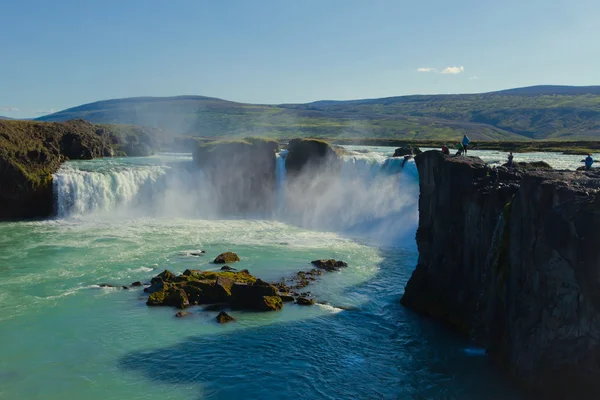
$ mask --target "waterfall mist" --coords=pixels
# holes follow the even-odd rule
[[[404,162],[403,158],[390,158],[374,153],[354,153],[344,157],[341,168],[333,169],[326,166],[303,169],[299,174],[289,175],[285,165],[286,151],[282,150],[276,157],[273,167],[274,179],[267,179],[260,191],[263,195],[252,198],[246,181],[230,168],[223,174],[215,175],[196,167],[188,155],[163,155],[146,159],[98,160],[68,163],[53,177],[57,217],[62,218],[120,219],[145,217],[164,218],[191,218],[214,219],[245,218],[273,219],[315,230],[338,232],[383,244],[413,241],[417,220],[418,178],[414,161]]]

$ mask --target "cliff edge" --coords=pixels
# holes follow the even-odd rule
[[[535,169],[525,170],[500,168],[493,170],[477,158],[446,156],[437,151],[428,151],[415,158],[420,178],[419,225],[416,237],[419,253],[418,264],[408,283],[401,303],[417,312],[431,316],[456,328],[487,348],[491,357],[526,387],[551,398],[597,398],[600,392],[600,238],[597,232],[600,222],[600,172],[572,172]]]
[[[128,155],[135,156],[150,155],[156,143],[153,130],[139,127],[112,125],[94,125],[82,120],[75,120],[63,123],[53,123],[13,120],[0,120],[0,219],[44,217],[51,215],[53,211],[52,174],[58,170],[62,162],[69,159],[89,159],[117,155]]]

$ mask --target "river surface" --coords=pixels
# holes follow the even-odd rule
[[[417,220],[417,171],[412,160],[402,168],[401,161],[387,159],[393,148],[352,147],[341,175],[333,197],[325,194],[319,206],[292,213],[286,209],[284,154],[278,157],[277,209],[267,215],[224,216],[215,214],[208,195],[197,185],[202,178],[192,167],[189,154],[164,154],[151,157],[68,162],[55,176],[57,218],[39,221],[0,223],[0,399],[292,399],[515,399],[521,396],[490,364],[483,351],[452,332],[402,307],[398,302],[418,258],[414,238]],[[192,306],[189,318],[175,318],[176,309],[146,307],[144,293],[138,289],[102,288],[100,284],[127,285],[137,280],[146,281],[166,268],[178,274],[188,268],[216,270],[210,260],[224,251],[234,251],[242,257],[238,266],[265,280],[276,280],[310,268],[311,259],[332,258],[348,261],[349,267],[341,272],[327,274],[308,288],[322,304],[307,308],[287,303],[282,311],[266,313],[230,312],[237,322],[217,325],[214,313]],[[191,255],[196,250],[206,250],[204,257]]]

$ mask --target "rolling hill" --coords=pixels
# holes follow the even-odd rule
[[[66,121],[72,119],[84,119],[94,123],[139,125],[160,128],[178,135],[205,137],[238,136],[268,136],[278,138],[307,137],[350,138],[438,139],[455,138],[467,132],[474,140],[589,139],[600,139],[600,86],[577,87],[569,86],[536,86],[479,94],[439,95],[419,95],[345,101],[321,101],[305,104],[263,105],[239,103],[203,96],[143,97],[101,101],[84,105],[39,118],[42,121]]]

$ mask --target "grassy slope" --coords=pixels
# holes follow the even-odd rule
[[[178,134],[202,137],[226,136],[230,137],[267,136],[277,138],[308,137],[351,138],[386,138],[423,140],[432,139],[452,139],[467,133],[474,140],[591,139],[600,138],[600,89],[561,87],[535,87],[485,94],[459,95],[411,96],[341,102],[332,101],[274,106],[245,104],[198,96],[185,96],[169,98],[137,98],[105,101],[85,105],[40,118],[47,121],[63,121],[75,118],[82,118],[97,123],[142,125],[161,128],[174,133],[165,135],[171,137]]]

